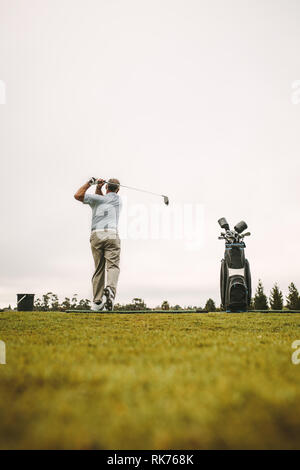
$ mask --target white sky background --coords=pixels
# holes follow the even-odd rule
[[[136,296],[144,298],[148,305],[154,306],[166,299],[174,304],[203,306],[208,297],[213,297],[219,305],[219,268],[225,244],[217,239],[220,231],[216,220],[224,215],[233,224],[245,218],[253,235],[247,239],[247,255],[251,264],[254,286],[261,277],[268,293],[276,280],[286,295],[288,283],[293,280],[300,289],[299,154],[300,105],[291,104],[292,83],[300,77],[300,4],[298,0],[117,0],[0,0],[0,79],[6,83],[6,105],[0,105],[1,217],[0,243],[1,251],[0,305],[16,304],[16,292],[44,293],[52,291],[63,297],[77,293],[81,297],[91,297],[90,277],[93,267],[89,244],[90,209],[74,200],[73,194],[90,176],[117,177],[124,183],[169,195],[171,203],[199,203],[205,206],[205,242],[199,251],[187,251],[182,241],[123,240],[118,302],[127,302]],[[126,190],[129,204],[144,202],[148,205],[161,201]]]

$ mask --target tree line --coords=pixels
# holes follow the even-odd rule
[[[281,310],[285,308],[289,310],[300,310],[300,298],[298,290],[292,281],[288,287],[288,294],[286,297],[286,302],[284,302],[284,296],[277,283],[275,283],[270,293],[269,297],[265,294],[263,285],[261,280],[259,280],[254,297],[252,299],[250,307],[251,310]],[[48,292],[40,298],[37,298],[34,304],[34,309],[38,311],[54,311],[77,310],[91,310],[91,302],[87,299],[78,299],[77,293],[70,297],[66,297],[60,302],[58,296],[52,292]],[[114,310],[119,311],[150,310],[193,310],[213,312],[222,310],[221,307],[216,307],[216,303],[213,299],[209,298],[203,308],[199,306],[191,305],[182,308],[179,304],[172,305],[166,300],[154,308],[148,308],[143,299],[135,297],[129,304],[115,304]]]
[[[281,310],[285,307],[289,310],[300,310],[300,298],[298,290],[292,281],[288,287],[288,294],[286,297],[286,302],[284,306],[284,299],[283,294],[276,282],[271,290],[269,298],[265,295],[263,285],[261,280],[259,280],[255,295],[252,301],[251,307],[256,310],[267,310],[270,308],[273,310]]]

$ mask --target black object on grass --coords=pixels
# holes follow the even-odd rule
[[[34,303],[34,298],[35,294],[17,294],[17,310],[20,311],[33,311]]]
[[[247,224],[243,220],[234,226],[234,230],[230,230],[229,224],[225,218],[222,218],[217,221],[221,227],[226,232],[222,232],[219,239],[225,239],[225,255],[221,262],[220,285],[221,299],[222,307],[228,312],[239,312],[248,311],[251,300],[251,276],[249,263],[245,256],[244,249],[246,246],[243,240],[245,236],[249,236],[251,232],[241,233],[247,228]]]

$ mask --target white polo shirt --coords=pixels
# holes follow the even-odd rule
[[[110,192],[104,195],[90,194],[85,194],[83,202],[84,204],[88,204],[92,209],[92,225],[91,227],[92,231],[97,230],[111,229],[117,231],[118,227],[119,217],[122,205],[121,199],[118,193]]]

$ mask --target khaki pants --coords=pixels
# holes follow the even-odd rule
[[[93,298],[94,302],[101,301],[105,284],[105,269],[106,267],[107,279],[107,286],[111,287],[115,294],[117,286],[120,269],[119,270],[120,256],[120,240],[118,234],[111,231],[96,232],[94,231],[91,235],[90,242],[95,265],[95,271],[92,278],[93,292]]]

